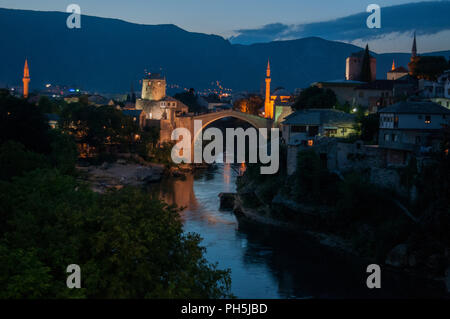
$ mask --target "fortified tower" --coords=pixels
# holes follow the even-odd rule
[[[159,74],[152,74],[147,78],[143,80],[142,87],[142,91],[141,98],[144,100],[155,101],[159,101],[165,98],[166,94],[166,79]]]

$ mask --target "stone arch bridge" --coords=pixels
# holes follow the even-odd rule
[[[160,142],[170,142],[172,131],[177,128],[185,128],[190,131],[192,142],[194,142],[198,134],[195,130],[194,121],[198,120],[202,120],[202,130],[206,128],[210,124],[216,121],[224,118],[231,117],[245,121],[257,129],[264,128],[269,132],[272,127],[274,122],[273,120],[250,114],[233,110],[223,110],[221,111],[213,112],[190,116],[184,116],[176,117],[171,120],[161,120]]]

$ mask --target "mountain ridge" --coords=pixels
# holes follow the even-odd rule
[[[75,85],[91,91],[114,93],[127,92],[132,84],[137,88],[145,70],[157,72],[161,71],[168,77],[168,83],[177,84],[183,87],[205,88],[215,81],[220,81],[222,85],[237,91],[258,91],[264,79],[265,68],[269,57],[272,65],[272,79],[274,87],[282,86],[290,90],[306,86],[315,81],[345,78],[345,57],[362,48],[351,44],[314,37],[248,45],[232,44],[221,36],[190,32],[172,24],[158,25],[137,24],[122,20],[82,15],[81,29],[68,29],[66,25],[67,13],[4,9],[0,8],[0,37],[7,50],[0,50],[0,60],[3,64],[0,74],[0,85],[20,85],[25,57],[29,59],[32,81],[31,87],[38,88],[48,83]],[[409,60],[409,53],[379,54],[373,53],[378,59],[377,73],[379,78],[384,78],[394,59],[397,65],[406,65]],[[446,57],[450,56],[450,51],[443,51]]]

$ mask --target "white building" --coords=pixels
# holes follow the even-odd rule
[[[379,146],[388,149],[388,163],[397,164],[406,164],[409,153],[421,153],[438,149],[440,140],[439,131],[445,125],[449,123],[450,115],[450,110],[436,103],[430,102],[403,101],[385,108],[379,111],[380,117]]]
[[[297,111],[286,117],[285,120],[281,123],[282,129],[282,134],[284,141],[288,144],[313,146],[315,138],[324,136],[331,137],[345,137],[354,132],[355,116],[335,109],[307,109]]]

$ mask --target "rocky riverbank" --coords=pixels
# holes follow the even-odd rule
[[[286,222],[276,219],[271,216],[269,208],[261,209],[252,209],[244,206],[242,198],[237,194],[233,194],[233,210],[239,220],[240,219],[244,218],[255,222],[284,228],[293,231],[298,231],[298,225]],[[335,235],[312,231],[303,230],[302,232],[315,240],[321,244],[341,251],[347,253],[355,255],[355,253],[352,247],[351,243],[340,237]],[[220,196],[221,200],[221,207],[223,202],[225,199],[228,203],[224,204],[229,207],[231,199],[231,194],[227,194],[227,196]]]
[[[110,189],[120,189],[126,186],[143,186],[148,183],[160,182],[165,172],[164,166],[159,164],[153,164],[149,163],[145,165],[135,163],[131,163],[124,160],[119,160],[114,163],[103,163],[102,165],[98,166],[76,167],[81,173],[82,179],[86,181],[90,184],[93,191],[103,193]]]
[[[243,198],[238,194],[225,193],[227,194],[220,194],[221,206],[229,208],[232,206],[233,211],[240,222],[255,222],[282,228],[287,230],[301,233],[307,235],[322,245],[329,247],[337,251],[363,259],[370,263],[375,262],[372,257],[358,251],[352,242],[341,237],[335,234],[319,231],[313,227],[301,225],[296,222],[289,222],[274,217],[273,210],[269,207],[262,206],[255,208],[245,207]],[[443,294],[450,295],[450,269],[444,270],[444,276],[437,274],[443,271],[438,271],[443,265],[444,259],[449,257],[447,249],[445,256],[438,255],[426,256],[421,256],[426,260],[420,260],[421,267],[417,267],[419,261],[420,251],[413,251],[408,243],[404,243],[393,248],[382,264],[386,267],[395,271],[403,271],[409,275],[424,278],[428,278],[431,286],[438,287],[435,289],[442,290]],[[309,217],[313,214],[311,209],[308,209],[303,213]],[[292,203],[286,204],[292,209]]]

